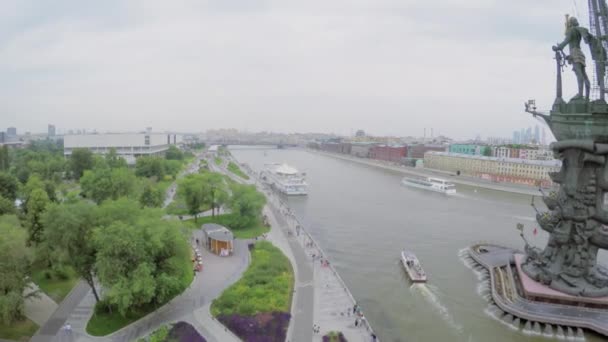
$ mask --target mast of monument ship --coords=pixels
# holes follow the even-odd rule
[[[589,26],[591,34],[596,37],[601,42],[601,46],[608,51],[608,7],[605,0],[588,0],[589,20]],[[593,74],[593,80],[591,92],[591,96],[596,99],[599,98],[603,100],[605,92],[606,77],[606,62],[595,60],[595,67],[592,72]]]

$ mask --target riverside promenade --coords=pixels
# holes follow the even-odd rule
[[[541,194],[537,188],[525,185],[494,182],[475,177],[461,175],[457,176],[450,172],[432,169],[427,169],[423,168],[419,169],[382,161],[339,154],[315,150],[306,149],[306,151],[334,158],[383,169],[398,172],[407,175],[421,177],[438,177],[447,178],[452,183],[474,187],[498,191],[537,196]]]
[[[361,342],[378,341],[372,328],[362,312],[355,314],[353,310],[356,300],[319,245],[298,220],[286,202],[281,199],[281,195],[275,192],[258,178],[257,173],[245,166],[244,170],[251,180],[243,180],[224,170],[232,179],[244,183],[254,184],[268,199],[264,212],[273,228],[267,237],[285,253],[292,263],[295,275],[295,290],[292,308],[292,318],[286,339],[293,342],[306,341],[322,342],[323,336],[332,331],[342,332],[347,340],[353,342]],[[313,333],[313,326],[319,327],[319,333]]]

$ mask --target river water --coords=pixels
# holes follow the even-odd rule
[[[506,326],[486,313],[487,302],[478,294],[478,277],[469,269],[458,255],[461,250],[478,241],[494,242],[523,249],[523,243],[515,226],[518,222],[525,223],[527,238],[536,245],[543,247],[548,236],[539,229],[536,236],[531,233],[536,225],[530,196],[457,186],[458,194],[452,197],[424,190],[400,186],[402,174],[317,154],[302,150],[271,150],[233,149],[232,154],[242,163],[247,163],[256,171],[263,169],[265,163],[285,162],[307,173],[310,194],[306,197],[289,197],[288,202],[300,220],[317,241],[361,305],[366,316],[382,341],[547,341],[547,338],[527,335]],[[399,263],[400,251],[405,248],[411,249],[416,253],[429,277],[429,284],[412,286]],[[585,331],[586,341],[601,341],[597,335]],[[544,208],[540,198],[535,199],[539,208]]]

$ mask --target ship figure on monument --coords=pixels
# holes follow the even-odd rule
[[[536,220],[541,229],[549,233],[545,248],[534,247],[524,238],[523,225],[517,225],[525,244],[524,251],[493,244],[475,244],[461,255],[474,264],[479,271],[485,272],[491,307],[502,314],[498,316],[519,328],[519,323],[539,331],[541,322],[546,328],[544,332],[559,335],[556,331],[566,331],[583,335],[583,329],[589,329],[608,337],[608,268],[598,262],[598,252],[608,249],[608,106],[605,100],[605,87],[608,39],[608,7],[605,0],[589,0],[591,25],[591,30],[582,27],[576,18],[566,16],[565,39],[552,47],[556,65],[556,96],[549,114],[536,111],[535,101],[531,100],[525,104],[525,111],[546,121],[557,141],[550,145],[556,159],[561,160],[561,170],[548,174],[557,188],[546,194],[541,191],[547,211],[537,211]],[[562,73],[567,64],[571,66],[577,80],[577,94],[566,102],[562,95]],[[588,60],[584,47],[588,47],[593,65],[591,81],[587,73]],[[567,46],[568,56],[564,51]]]

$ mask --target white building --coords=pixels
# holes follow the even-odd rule
[[[90,150],[94,153],[105,154],[114,148],[117,154],[125,159],[130,164],[134,164],[136,157],[142,156],[163,155],[170,145],[178,145],[182,143],[182,135],[170,133],[152,133],[150,129],[145,133],[116,133],[92,134],[64,135],[64,156],[70,156],[75,148],[86,148]]]

